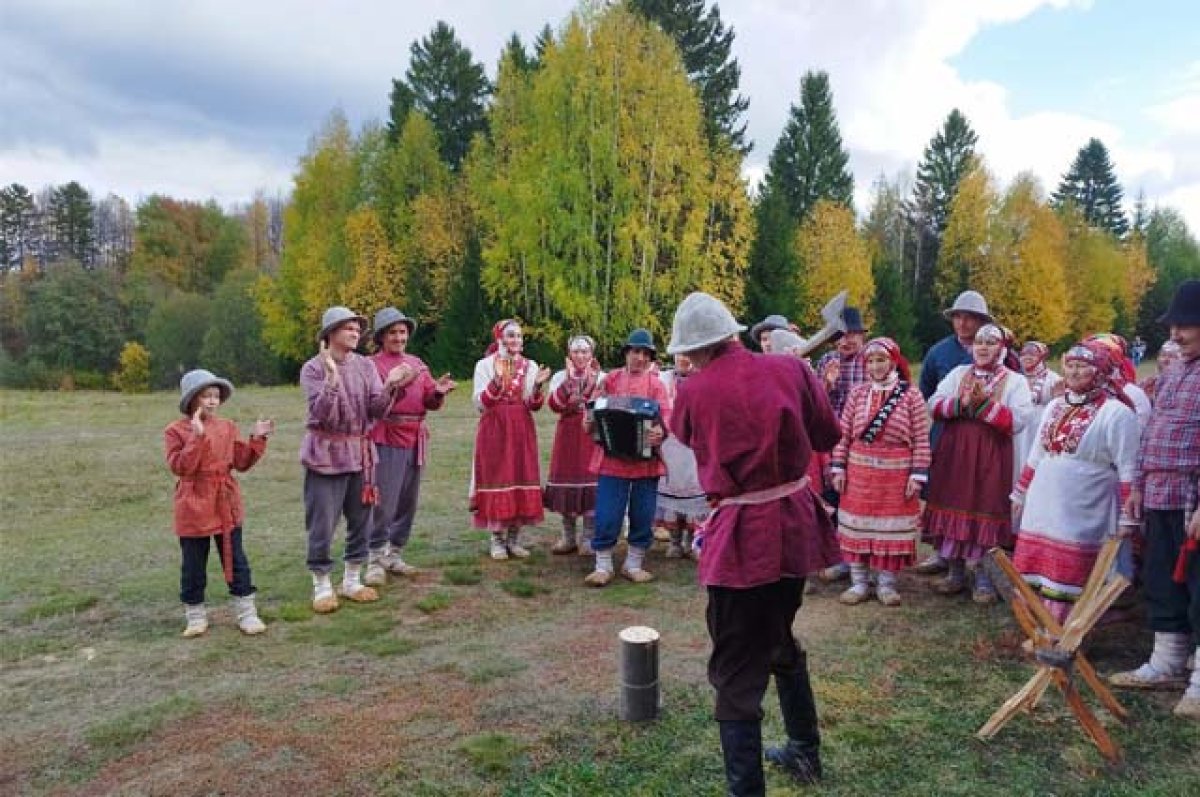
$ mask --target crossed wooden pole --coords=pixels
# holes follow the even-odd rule
[[[1034,710],[1051,683],[1055,684],[1063,694],[1067,705],[1105,758],[1114,764],[1121,760],[1121,751],[1083,699],[1075,681],[1075,673],[1089,686],[1106,710],[1123,724],[1129,721],[1129,714],[1100,679],[1091,663],[1079,649],[1086,636],[1129,583],[1125,576],[1111,572],[1121,541],[1113,538],[1104,544],[1080,597],[1061,626],[1049,612],[1003,551],[997,548],[989,551],[990,564],[1003,578],[993,579],[1009,603],[1017,622],[1028,637],[1038,669],[1031,679],[998,709],[976,734],[981,741],[991,739],[1017,712]]]

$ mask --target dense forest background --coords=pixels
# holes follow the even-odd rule
[[[701,288],[723,298],[746,320],[782,312],[810,331],[826,298],[845,286],[877,334],[891,334],[913,358],[948,331],[939,311],[967,286],[984,292],[996,317],[1023,338],[1059,345],[1095,330],[1142,336],[1154,349],[1166,332],[1155,323],[1179,281],[1200,276],[1200,247],[1179,212],[1141,197],[1128,202],[1103,141],[1085,141],[1051,193],[1027,173],[1002,186],[988,170],[985,146],[961,111],[950,108],[917,161],[915,178],[873,176],[870,206],[858,208],[829,78],[822,70],[804,73],[761,184],[748,187],[741,167],[749,150],[732,35],[709,0],[629,0],[601,8],[586,6],[527,45],[515,33],[499,55],[495,81],[444,21],[411,45],[408,69],[392,81],[387,118],[353,131],[343,113],[333,109],[299,162],[290,196],[258,195],[233,208],[152,194],[135,205],[116,195],[97,197],[77,182],[32,189],[16,183],[0,188],[0,384],[11,387],[148,389],[174,386],[182,372],[201,365],[243,383],[271,384],[293,379],[299,364],[312,354],[320,313],[331,304],[346,304],[367,315],[391,303],[421,321],[411,347],[436,369],[468,374],[496,318],[513,314],[524,321],[532,357],[556,364],[571,331],[592,333],[610,354],[634,325],[666,335],[674,306],[687,292]]]

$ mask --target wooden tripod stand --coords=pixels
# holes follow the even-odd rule
[[[1093,666],[1078,648],[1104,613],[1128,586],[1128,579],[1111,571],[1121,542],[1114,538],[1105,543],[1081,595],[1061,627],[1002,550],[992,549],[983,565],[992,571],[993,581],[1009,603],[1017,622],[1028,637],[1038,669],[1032,678],[997,710],[975,735],[982,740],[991,739],[1017,712],[1033,710],[1052,682],[1062,693],[1068,706],[1090,738],[1109,762],[1116,763],[1122,758],[1120,750],[1096,716],[1083,700],[1074,678],[1076,672],[1091,689],[1107,711],[1124,724],[1129,721],[1128,713],[1098,676]]]

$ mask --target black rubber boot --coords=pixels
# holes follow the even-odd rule
[[[800,784],[814,784],[822,778],[822,770],[819,753],[820,741],[815,702],[807,672],[806,660],[802,658],[798,673],[789,677],[776,677],[776,687],[788,740],[784,746],[768,748],[765,753],[766,759],[783,770]]]
[[[757,721],[719,721],[721,743],[724,760],[728,797],[765,797],[765,782],[762,764],[761,724]]]

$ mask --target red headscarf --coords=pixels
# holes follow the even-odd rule
[[[888,337],[877,337],[870,340],[864,347],[863,353],[864,359],[873,347],[882,350],[892,361],[902,381],[911,382],[910,370],[909,365],[895,341]]]
[[[1110,333],[1098,333],[1087,337],[1083,343],[1095,342],[1106,347],[1112,355],[1113,378],[1119,387],[1131,382],[1136,382],[1136,368],[1127,355],[1127,345],[1123,337]]]
[[[493,340],[488,346],[485,352],[485,357],[495,354],[499,350],[499,346],[504,334],[504,330],[510,325],[519,323],[516,319],[510,318],[506,318],[499,321],[493,326],[492,331]]]
[[[1090,390],[1103,389],[1126,405],[1133,409],[1132,401],[1126,396],[1121,384],[1116,383],[1114,376],[1119,374],[1119,369],[1116,365],[1116,356],[1112,347],[1104,341],[1097,340],[1092,337],[1070,348],[1063,356],[1063,363],[1082,362],[1095,368],[1096,372]]]

